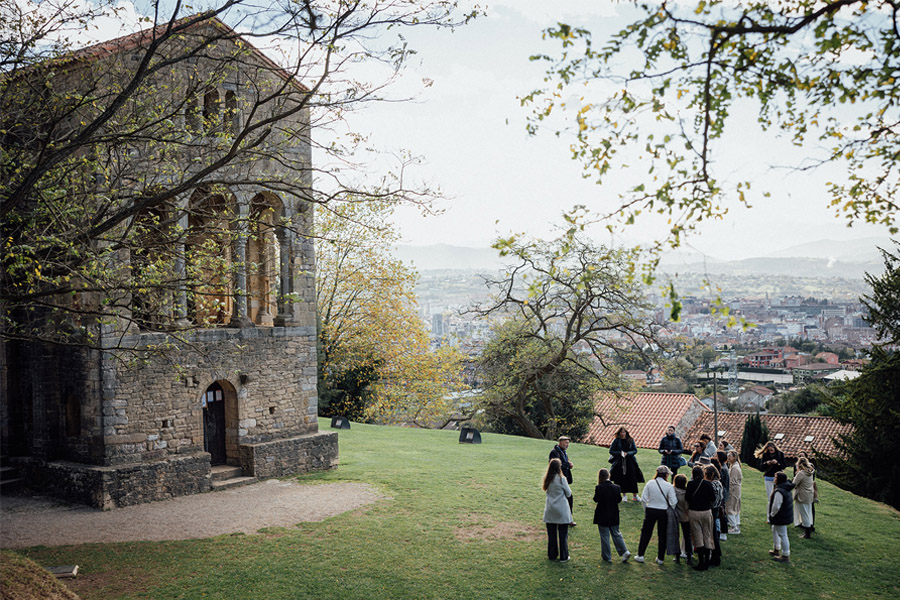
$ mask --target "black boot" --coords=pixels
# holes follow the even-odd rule
[[[693,566],[694,564],[693,557],[693,553],[691,553],[687,555],[687,565],[689,566]]]
[[[711,551],[711,557],[708,564],[714,567],[720,566],[721,562],[721,549],[716,548]]]
[[[700,571],[704,571],[708,570],[708,560],[707,558],[709,550],[702,548],[697,549],[698,558],[698,562],[697,566],[693,566],[694,570]]]

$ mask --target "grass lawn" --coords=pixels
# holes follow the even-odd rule
[[[266,530],[257,535],[238,534],[203,540],[80,545],[60,548],[33,548],[21,553],[41,564],[80,564],[81,572],[73,587],[83,599],[142,598],[166,599],[421,598],[451,599],[494,598],[604,598],[630,600],[646,598],[900,599],[900,516],[892,509],[819,482],[821,502],[817,508],[817,528],[813,540],[802,540],[791,530],[792,565],[781,565],[770,560],[771,534],[764,522],[765,505],[762,475],[753,469],[744,469],[742,533],[723,543],[723,565],[702,574],[675,564],[602,563],[591,499],[598,469],[609,465],[605,448],[573,444],[568,451],[574,465],[575,516],[580,525],[570,533],[571,563],[563,564],[546,560],[546,536],[541,517],[545,501],[539,484],[553,443],[484,433],[482,445],[457,444],[457,432],[380,427],[354,424],[351,430],[340,431],[340,468],[298,478],[309,484],[349,481],[373,484],[391,499],[317,523],[301,523],[296,527]],[[640,504],[621,504],[622,530],[630,550],[636,553],[641,517]],[[646,475],[660,462],[656,451],[642,450],[637,455]]]

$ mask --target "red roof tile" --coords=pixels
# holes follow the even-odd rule
[[[676,426],[676,434],[683,439],[686,431],[701,412],[710,411],[692,394],[662,393],[627,393],[621,394],[605,393],[598,396],[595,406],[601,417],[595,417],[586,436],[581,442],[602,446],[610,445],[618,428],[624,424],[639,448],[657,448],[660,440],[665,434],[666,428],[670,425]]]
[[[839,434],[848,433],[852,428],[848,425],[842,425],[832,418],[815,416],[795,415],[761,414],[760,418],[768,428],[769,436],[788,458],[795,458],[800,450],[810,451],[814,449],[827,454],[836,453],[831,439]],[[746,419],[751,413],[718,412],[718,429],[725,432],[724,436],[739,452]],[[714,433],[714,416],[711,411],[701,414],[696,420],[683,441],[699,439],[701,434],[706,433],[710,435]],[[782,439],[773,439],[779,434],[783,434]],[[812,436],[811,441],[806,441],[807,436]]]

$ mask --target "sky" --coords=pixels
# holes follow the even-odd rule
[[[403,33],[418,53],[394,93],[415,95],[414,101],[371,107],[355,118],[354,125],[371,135],[370,142],[381,148],[406,149],[426,158],[418,172],[424,180],[439,185],[446,196],[443,215],[423,217],[414,209],[399,210],[396,217],[406,244],[418,245],[441,243],[482,248],[501,235],[524,232],[539,237],[551,236],[563,213],[578,203],[600,211],[615,201],[617,188],[638,183],[635,173],[624,173],[604,187],[582,179],[580,166],[569,157],[568,141],[549,135],[527,136],[525,129],[527,110],[517,99],[542,85],[543,67],[528,57],[539,52],[556,52],[558,44],[541,40],[541,31],[559,21],[589,26],[596,39],[620,29],[628,20],[630,6],[621,3],[597,1],[551,3],[523,0],[489,2],[486,15],[454,31],[408,31]],[[723,260],[762,256],[787,247],[823,239],[842,240],[888,236],[887,228],[863,224],[850,228],[829,209],[825,183],[834,173],[824,169],[802,173],[781,166],[798,163],[804,158],[787,140],[757,131],[754,113],[737,111],[730,135],[721,143],[718,164],[720,177],[746,177],[772,192],[772,198],[755,197],[751,209],[733,205],[725,221],[704,224],[699,234],[688,240],[686,250]],[[598,230],[597,236],[602,242],[647,243],[665,231],[660,219],[645,219],[613,239]],[[433,82],[428,88],[421,85],[423,79]]]
[[[548,238],[562,222],[561,215],[578,204],[600,212],[616,204],[618,190],[640,183],[641,169],[613,174],[603,186],[582,178],[580,165],[569,157],[569,140],[545,133],[530,137],[525,130],[527,111],[518,98],[541,86],[544,73],[542,64],[528,60],[533,53],[556,53],[559,43],[542,41],[542,30],[561,21],[590,28],[596,41],[620,29],[634,14],[629,4],[607,0],[571,0],[549,3],[544,0],[497,0],[482,4],[486,14],[453,31],[410,27],[400,32],[417,52],[398,81],[386,92],[390,98],[407,101],[373,104],[349,117],[349,126],[388,158],[406,150],[423,160],[409,175],[443,192],[436,206],[443,213],[424,217],[417,208],[399,208],[395,216],[404,243],[411,245],[445,244],[487,248],[496,237],[517,233]],[[786,140],[758,131],[753,112],[737,110],[727,136],[717,148],[717,173],[720,178],[753,180],[756,188],[771,190],[771,198],[755,197],[751,209],[734,204],[722,222],[708,222],[685,243],[685,251],[715,259],[735,259],[764,256],[784,248],[818,240],[849,240],[888,236],[887,228],[859,223],[851,229],[828,208],[825,181],[835,173],[822,169],[806,173],[777,167],[799,163],[805,155]],[[664,234],[666,224],[659,218],[645,217],[614,238],[599,228],[592,233],[602,243],[646,244]],[[120,2],[118,18],[103,21],[92,35],[97,39],[108,39],[134,30],[141,3]]]

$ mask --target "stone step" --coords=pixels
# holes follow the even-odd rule
[[[212,481],[212,491],[219,491],[231,488],[247,485],[258,481],[257,477],[245,477],[235,477],[230,479],[217,481]]]
[[[9,466],[2,466],[0,469],[0,479],[11,477],[15,477],[17,470],[15,467]]]
[[[211,468],[211,476],[213,482],[226,480],[242,476],[243,474],[241,467],[229,465],[216,465]]]

